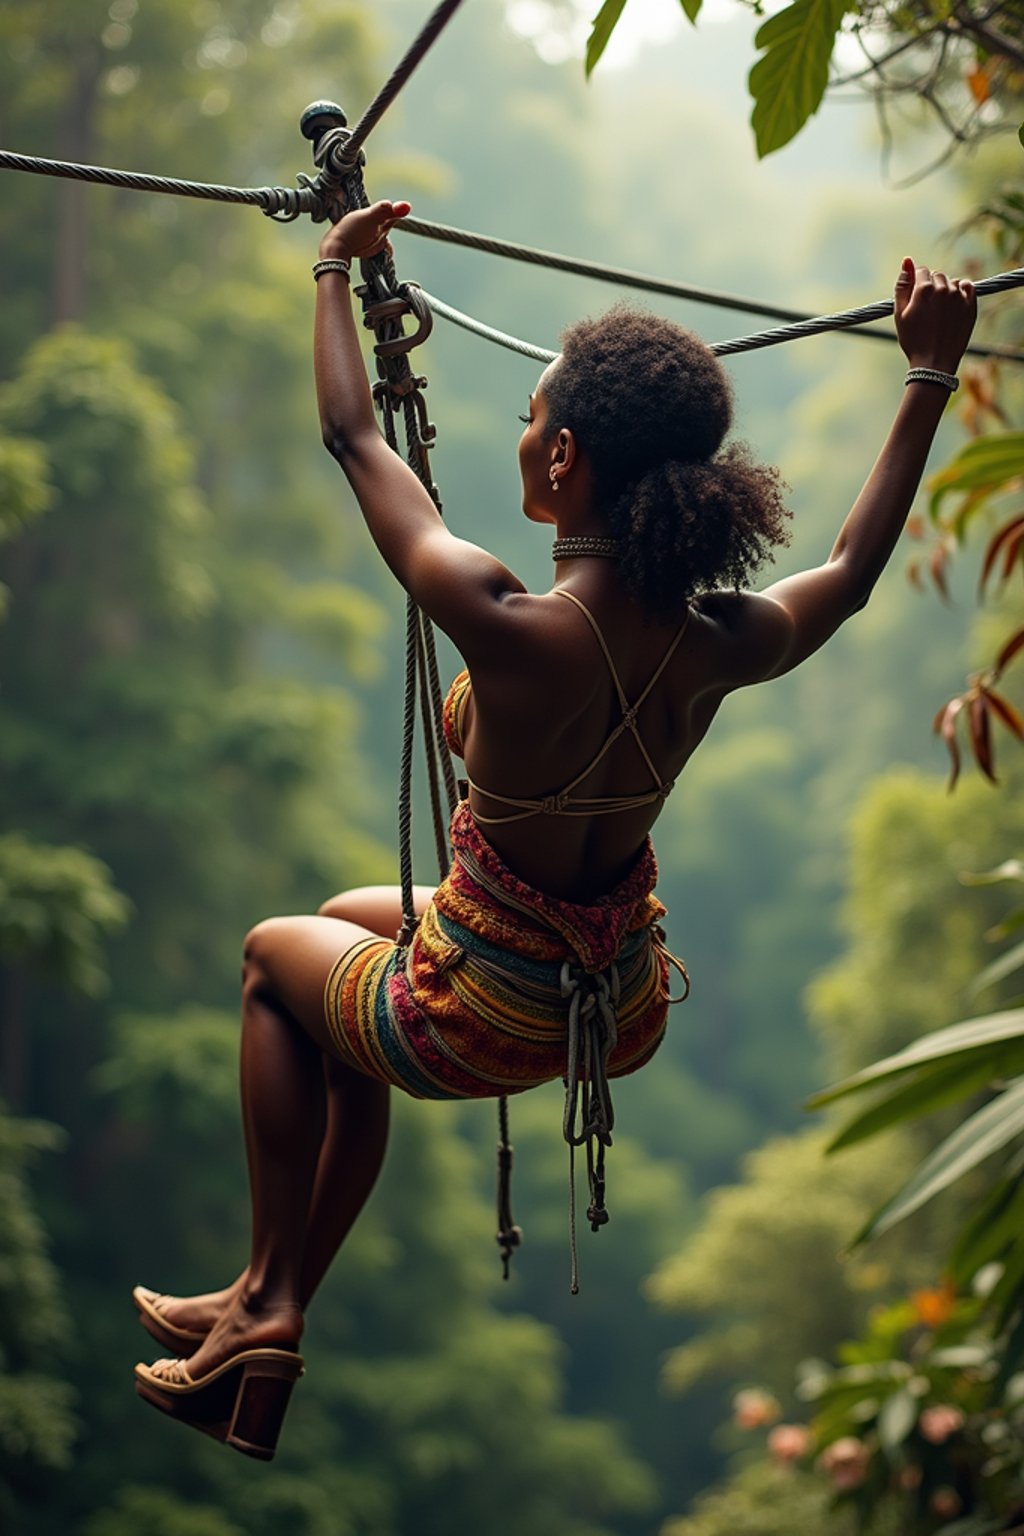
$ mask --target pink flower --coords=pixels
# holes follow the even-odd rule
[[[961,1499],[954,1488],[945,1485],[939,1487],[933,1492],[929,1501],[929,1507],[934,1514],[947,1520],[959,1514],[963,1506]]]
[[[759,1388],[752,1388],[739,1391],[733,1399],[734,1422],[740,1429],[754,1429],[766,1426],[779,1418],[781,1411],[778,1401],[770,1394]]]
[[[796,1461],[806,1455],[811,1448],[812,1440],[810,1432],[805,1426],[797,1424],[779,1424],[771,1430],[767,1438],[767,1447],[771,1455],[777,1460],[784,1463]]]
[[[865,1479],[871,1452],[864,1442],[854,1437],[847,1436],[839,1439],[826,1447],[819,1457],[816,1466],[831,1478],[834,1487],[841,1492],[849,1491],[861,1485]]]
[[[896,1486],[903,1491],[914,1491],[920,1486],[923,1476],[923,1471],[920,1465],[913,1463],[908,1463],[900,1468],[896,1475]]]
[[[919,1416],[918,1427],[923,1437],[931,1444],[942,1445],[954,1434],[963,1427],[965,1416],[962,1410],[953,1405],[942,1404],[925,1407]]]

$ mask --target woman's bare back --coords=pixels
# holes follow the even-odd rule
[[[661,796],[632,808],[594,814],[543,812],[526,815],[484,791],[515,800],[541,799],[564,789],[600,752],[622,721],[623,711],[598,638],[577,606],[554,592],[541,596],[518,595],[505,601],[518,610],[500,646],[468,658],[473,688],[464,719],[463,741],[473,810],[480,815],[485,834],[515,874],[536,888],[565,899],[589,903],[609,891],[628,872],[665,801]],[[569,807],[576,798],[642,797],[676,779],[708,728],[725,690],[712,687],[707,622],[694,610],[665,667],[636,714],[637,732],[658,774],[655,779],[631,730],[623,730],[569,797]],[[629,704],[640,697],[678,636],[681,625],[644,625],[639,609],[625,596],[614,572],[603,566],[573,580],[572,594],[584,603],[600,627]]]

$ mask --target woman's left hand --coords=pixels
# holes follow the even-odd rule
[[[379,253],[388,243],[388,233],[395,224],[411,212],[411,204],[406,201],[380,201],[365,208],[356,209],[347,213],[325,233],[320,243],[319,252],[320,259],[342,259],[351,260],[368,258]]]

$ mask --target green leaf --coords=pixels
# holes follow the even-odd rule
[[[847,9],[847,0],[799,0],[765,22],[756,34],[755,46],[766,51],[750,71],[748,85],[754,104],[751,120],[759,159],[788,143],[819,108],[827,82],[828,68],[837,32]]]
[[[892,1394],[884,1403],[877,1417],[877,1432],[881,1449],[891,1456],[907,1438],[917,1421],[919,1406],[917,1398],[905,1388]]]
[[[842,1150],[895,1124],[916,1118],[937,1108],[968,1096],[981,1089],[999,1073],[996,1064],[987,1058],[972,1070],[966,1070],[961,1059],[922,1072],[910,1082],[902,1084],[863,1113],[847,1123],[825,1149],[829,1154]]]
[[[969,1516],[944,1525],[934,1532],[932,1536],[995,1536],[1006,1529],[1005,1522],[1002,1516],[993,1517],[983,1515],[979,1516]]]
[[[585,75],[589,77],[604,51],[624,8],[626,0],[605,0],[592,24],[592,30],[587,44],[585,60]]]
[[[696,24],[696,20],[702,5],[702,0],[680,0],[680,3],[687,17],[692,24]]]
[[[921,1037],[899,1052],[872,1064],[834,1086],[820,1091],[805,1102],[808,1109],[817,1109],[840,1098],[900,1073],[913,1070],[928,1063],[951,1059],[961,1053],[966,1056],[1002,1042],[1019,1041],[1024,1051],[1024,1009],[1014,1009],[958,1023]]]
[[[947,1265],[951,1279],[958,1285],[964,1286],[984,1264],[1000,1258],[1005,1247],[1024,1226],[1024,1193],[1021,1189],[1019,1176],[1011,1176],[997,1182],[959,1233],[949,1256]]]
[[[1024,1280],[1024,1241],[1014,1245],[1004,1261],[1004,1272],[988,1297],[989,1306],[995,1309],[994,1331],[998,1334],[1006,1329],[1020,1301]]]
[[[1000,1353],[1000,1366],[994,1385],[994,1392],[1001,1392],[1024,1360],[1024,1311],[1022,1311],[1011,1331]]]
[[[1024,430],[988,434],[969,443],[930,482],[931,495],[930,514],[935,519],[943,501],[949,494],[973,491],[982,493],[984,497],[996,494],[1012,481],[1024,474]]]
[[[962,884],[970,886],[978,886],[1011,881],[1024,883],[1024,861],[1017,859],[1010,859],[991,870],[977,873],[964,872],[959,877]]]
[[[1002,980],[1016,971],[1024,968],[1024,941],[999,957],[983,969],[971,984],[969,991],[971,996],[975,996],[986,987]]]
[[[973,1115],[939,1145],[919,1166],[895,1196],[875,1213],[854,1240],[854,1246],[889,1229],[1016,1137],[1024,1133],[1024,1078],[1017,1078],[1002,1094]]]

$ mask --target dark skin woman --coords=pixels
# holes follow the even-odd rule
[[[908,382],[877,461],[824,563],[755,592],[743,588],[786,531],[777,475],[722,444],[732,414],[728,382],[706,347],[671,323],[622,309],[568,331],[562,355],[544,371],[530,396],[519,451],[525,517],[568,538],[614,542],[615,559],[582,552],[557,559],[552,591],[535,596],[492,554],[451,534],[412,471],[389,449],[378,431],[345,272],[329,270],[317,282],[315,371],[323,440],[348,478],[377,547],[398,581],[456,644],[472,680],[461,708],[459,745],[472,783],[466,833],[516,890],[519,882],[560,912],[592,911],[635,870],[666,794],[702,740],[727,693],[783,675],[803,662],[866,603],[900,536],[949,394],[934,378]],[[389,1089],[386,1072],[368,1076],[325,1017],[325,992],[341,956],[395,935],[402,919],[397,889],[374,887],[335,896],[317,915],[269,919],[248,935],[244,960],[241,1090],[252,1199],[250,1265],[228,1290],[175,1299],[139,1288],[135,1297],[143,1325],[183,1360],[138,1368],[139,1390],[157,1406],[259,1455],[272,1454],[278,1420],[252,1435],[226,1433],[246,1366],[291,1381],[306,1307],[372,1189],[386,1148]],[[910,366],[954,375],[977,315],[973,288],[907,259],[895,282],[895,329]],[[320,258],[352,260],[379,252],[410,204],[384,202],[347,214],[322,237]],[[623,716],[658,674],[633,720]],[[418,911],[428,909],[430,890],[417,891]]]

